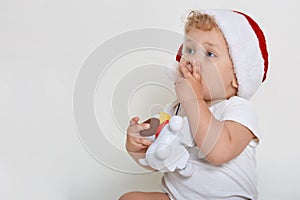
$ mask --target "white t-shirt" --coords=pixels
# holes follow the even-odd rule
[[[215,118],[222,121],[229,120],[237,122],[243,125],[252,131],[252,132],[258,139],[252,140],[242,152],[234,159],[220,166],[216,166],[209,163],[205,158],[201,159],[198,156],[199,151],[198,147],[193,147],[188,149],[190,155],[189,162],[194,166],[194,172],[192,176],[187,178],[180,175],[177,171],[173,172],[165,173],[162,179],[162,188],[169,196],[173,200],[198,200],[202,199],[207,200],[217,200],[224,199],[228,200],[249,199],[257,199],[258,194],[257,189],[256,164],[255,151],[258,143],[261,137],[258,127],[257,117],[254,109],[248,100],[235,96],[229,99],[219,102],[213,105],[209,108]],[[170,105],[164,110],[170,113],[173,109]]]

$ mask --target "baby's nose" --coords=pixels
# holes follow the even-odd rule
[[[185,65],[190,72],[192,72],[192,65],[190,61],[186,61]]]
[[[199,60],[191,60],[183,59],[181,60],[183,65],[186,66],[189,71],[191,72],[194,70],[191,68],[194,68],[199,71],[201,70],[201,66],[200,68],[201,65]]]
[[[187,64],[189,63],[187,62],[191,62],[194,58],[195,59],[193,55],[184,55],[183,57],[186,65]]]

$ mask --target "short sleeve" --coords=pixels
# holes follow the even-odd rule
[[[257,114],[255,110],[255,109],[251,103],[247,100],[240,97],[232,97],[229,101],[227,107],[226,105],[223,121],[229,120],[234,121],[239,123],[246,127],[257,137],[260,142],[262,138],[259,128]]]

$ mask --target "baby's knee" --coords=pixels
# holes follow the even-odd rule
[[[137,196],[137,192],[129,192],[124,194],[118,199],[121,200],[135,200]]]

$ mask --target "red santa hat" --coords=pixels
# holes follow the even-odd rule
[[[248,99],[254,94],[261,84],[266,78],[268,67],[268,54],[265,37],[259,26],[252,18],[245,14],[237,11],[227,10],[223,10],[204,10],[200,12],[214,17],[216,23],[223,34],[228,45],[229,53],[231,57],[239,86],[238,89],[238,96]],[[175,59],[179,62],[182,54],[182,46],[181,46]]]

